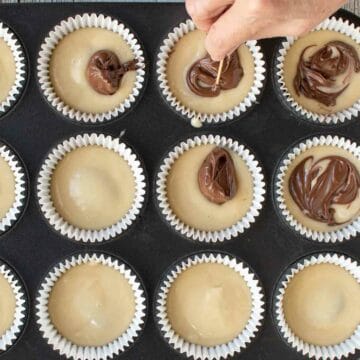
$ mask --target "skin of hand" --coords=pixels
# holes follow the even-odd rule
[[[232,52],[247,40],[255,40],[280,36],[301,36],[309,31],[334,12],[344,4],[347,0],[186,0],[186,9],[199,29],[207,32],[205,46],[213,60],[219,61]]]

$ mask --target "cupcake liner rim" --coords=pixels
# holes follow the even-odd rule
[[[114,138],[108,135],[94,133],[90,134],[84,133],[69,138],[54,146],[42,164],[37,181],[37,196],[41,211],[51,227],[62,235],[70,239],[87,243],[97,243],[107,241],[119,236],[129,229],[137,219],[145,205],[145,201],[147,186],[144,167],[138,155],[126,144],[119,138]],[[135,183],[135,193],[133,202],[131,207],[125,215],[116,223],[110,227],[99,230],[92,230],[80,229],[67,222],[56,210],[52,201],[50,189],[51,177],[58,163],[70,152],[78,148],[95,145],[100,146],[113,151],[123,158],[129,165],[133,174]]]
[[[259,215],[265,199],[265,184],[263,171],[258,161],[255,157],[244,145],[233,139],[218,135],[199,135],[188,139],[179,143],[170,150],[162,161],[155,179],[157,205],[162,216],[173,229],[189,239],[209,243],[223,242],[237,236],[242,233],[251,226]],[[172,210],[167,198],[166,187],[167,178],[175,161],[184,153],[190,149],[200,145],[206,145],[213,144],[227,148],[235,152],[246,164],[252,177],[253,185],[253,198],[250,207],[245,215],[235,224],[223,230],[211,231],[201,230],[188,226],[181,220],[177,216]]]
[[[24,285],[21,278],[19,276],[7,263],[0,259],[0,273],[8,282],[13,292],[15,299],[15,309],[14,318],[11,326],[4,334],[0,336],[0,350],[1,354],[6,351],[15,344],[22,334],[27,322],[28,302],[27,293]]]
[[[91,124],[108,122],[126,113],[132,109],[139,98],[144,89],[146,73],[145,57],[143,49],[139,41],[132,30],[125,24],[108,16],[87,13],[70,17],[55,26],[49,33],[42,44],[39,53],[37,64],[38,80],[41,91],[50,105],[64,116],[78,122],[90,123]],[[56,93],[52,85],[50,77],[50,60],[52,52],[60,41],[68,34],[83,28],[102,28],[114,32],[123,38],[130,47],[137,62],[136,78],[132,92],[123,102],[113,109],[102,113],[90,113],[77,110],[64,103]]]
[[[14,104],[18,101],[25,87],[26,79],[26,70],[27,62],[25,52],[23,47],[19,39],[11,29],[4,23],[0,21],[0,38],[4,40],[4,41],[10,49],[13,55],[15,64],[15,79],[13,84],[7,96],[4,100],[0,102],[0,116],[4,115],[5,113],[9,111]]]
[[[346,150],[354,156],[360,161],[360,147],[354,142],[346,138],[335,135],[330,135],[324,136],[323,135],[310,138],[305,138],[290,149],[287,150],[279,162],[275,171],[274,182],[274,198],[275,204],[281,216],[287,225],[301,235],[311,240],[328,243],[341,242],[355,236],[360,232],[360,215],[342,228],[326,232],[313,230],[301,224],[291,213],[286,204],[283,188],[284,180],[288,168],[298,155],[314,147],[321,146],[334,146]]]
[[[266,76],[266,64],[264,60],[264,56],[260,46],[257,41],[247,41],[246,44],[251,52],[255,63],[254,81],[249,93],[240,103],[229,110],[225,112],[210,114],[202,114],[189,108],[178,100],[172,92],[168,83],[166,72],[167,60],[169,55],[179,39],[188,33],[196,29],[196,27],[192,20],[188,19],[174,28],[163,41],[157,56],[157,67],[158,83],[162,96],[172,109],[182,117],[188,120],[192,120],[198,118],[202,124],[210,125],[211,124],[218,124],[238,118],[255,106],[261,95],[264,88]]]
[[[252,269],[244,262],[235,256],[222,252],[204,251],[206,252],[197,252],[186,256],[177,261],[167,269],[163,278],[158,285],[155,295],[154,306],[154,311],[155,321],[159,329],[162,336],[170,347],[183,354],[187,357],[202,360],[208,359],[213,360],[224,359],[242,351],[253,341],[260,329],[264,320],[265,304],[264,299],[265,297],[263,289],[259,279]],[[200,263],[216,263],[226,265],[238,273],[245,281],[249,287],[252,299],[252,305],[251,314],[246,326],[236,338],[225,344],[214,346],[203,346],[190,343],[178,335],[172,328],[169,320],[167,316],[166,304],[168,293],[173,283],[182,272]]]
[[[282,42],[275,57],[275,65],[274,76],[275,84],[278,89],[276,92],[280,97],[281,102],[293,112],[297,116],[309,122],[312,122],[324,125],[335,125],[344,123],[359,116],[360,110],[360,98],[349,108],[335,113],[326,115],[317,113],[307,110],[295,100],[287,88],[284,79],[284,62],[288,51],[298,38],[296,37],[287,37],[285,41]],[[358,44],[360,44],[360,27],[357,27],[348,20],[344,20],[340,17],[334,16],[325,20],[311,31],[328,30],[339,32],[350,37],[352,39]]]
[[[72,358],[76,360],[103,360],[110,359],[114,356],[124,352],[135,343],[140,336],[145,325],[147,302],[145,289],[139,275],[134,271],[130,265],[113,255],[97,251],[95,252],[78,253],[64,259],[52,268],[45,276],[40,286],[36,300],[36,311],[37,323],[43,336],[52,348],[68,358]],[[100,346],[80,346],[73,343],[62,336],[51,322],[47,308],[49,296],[53,287],[63,274],[73,267],[92,262],[113,268],[123,275],[133,290],[135,301],[135,312],[131,323],[126,331],[116,339],[106,345]]]
[[[320,346],[307,343],[294,334],[287,324],[282,306],[283,298],[287,287],[293,277],[305,268],[313,265],[327,263],[340,266],[349,272],[357,281],[360,285],[360,267],[357,261],[346,255],[334,252],[324,252],[320,253],[313,253],[302,258],[288,267],[283,273],[278,281],[273,299],[273,310],[274,320],[281,336],[292,348],[306,356],[317,359],[328,359],[333,360],[348,356],[360,348],[360,324],[350,338],[338,344],[330,346]]]
[[[19,156],[11,147],[1,140],[0,141],[0,157],[7,163],[11,170],[14,176],[15,186],[14,193],[14,201],[12,205],[8,210],[2,219],[0,219],[0,236],[11,229],[20,218],[24,212],[27,204],[28,196],[28,187],[27,180],[28,182],[27,172],[23,163]]]

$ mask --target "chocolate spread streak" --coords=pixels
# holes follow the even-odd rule
[[[352,163],[343,157],[337,156],[330,156],[322,158],[315,162],[313,156],[309,156],[296,166],[289,179],[289,187],[290,193],[293,199],[304,214],[314,220],[326,223],[329,225],[340,225],[334,218],[335,211],[331,206],[341,204],[349,205],[356,199],[360,185],[360,176],[358,171]]]
[[[197,61],[192,65],[187,73],[187,78],[186,76],[187,83],[192,92],[203,97],[215,97],[219,95],[221,90],[229,90],[237,87],[244,74],[237,51],[235,51],[224,59],[223,67],[221,73],[219,84],[216,86],[216,80],[219,66],[219,62],[212,60],[209,54],[208,54],[203,58]]]
[[[208,200],[217,204],[222,204],[231,199],[236,195],[237,187],[236,175],[233,161],[230,154],[225,149],[217,147],[207,156],[200,168],[198,174],[198,181],[200,190],[202,193]]]
[[[316,45],[309,46],[303,50],[297,68],[297,72],[294,81],[294,86],[297,96],[301,94],[309,98],[314,99],[327,106],[334,106],[339,95],[343,93],[349,85],[354,73],[360,72],[360,60],[357,52],[354,47],[341,41],[331,41],[319,49],[314,54],[307,58],[306,53]]]
[[[92,88],[97,92],[104,95],[112,95],[119,89],[122,78],[127,71],[132,71],[136,70],[136,60],[132,60],[123,64],[121,64],[116,54],[108,50],[100,50],[92,55],[89,61],[86,72],[87,78]]]

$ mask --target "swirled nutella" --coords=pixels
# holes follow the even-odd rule
[[[360,176],[358,170],[349,160],[339,156],[329,156],[323,157],[314,162],[314,156],[308,156],[297,165],[293,171],[289,179],[289,190],[293,199],[304,214],[314,220],[327,223],[329,226],[342,224],[335,219],[335,205],[350,205],[357,198],[360,187]],[[347,218],[344,222],[351,220]]]
[[[119,88],[124,74],[128,71],[136,71],[136,60],[132,60],[121,64],[119,59],[114,52],[107,50],[101,50],[94,53],[90,59],[87,68],[87,79],[94,90],[99,93],[105,95],[113,95]]]
[[[354,73],[360,72],[360,60],[357,52],[354,47],[342,41],[330,41],[310,55],[309,54],[317,45],[311,45],[305,48],[302,53],[298,64],[296,76],[294,80],[294,87],[297,93],[316,100],[327,106],[332,106],[336,105],[337,98],[344,92],[351,82]]]
[[[200,190],[202,193],[208,200],[217,204],[222,204],[231,199],[236,195],[237,185],[236,175],[233,161],[230,154],[223,148],[217,147],[209,153],[199,170],[198,175],[198,179]]]
[[[205,43],[206,33],[199,30],[194,30],[184,35],[177,41],[170,54],[166,62],[166,78],[168,82],[169,89],[178,102],[195,112],[203,114],[217,114],[223,112],[227,112],[237,106],[246,98],[254,84],[255,65],[253,56],[251,50],[246,44],[242,44],[236,51],[243,70],[243,74],[240,81],[236,87],[228,90],[221,90],[217,96],[202,96],[195,93],[189,86],[187,80],[187,75],[191,66],[200,59],[206,57],[207,52],[205,48]],[[215,84],[216,80],[218,65],[216,65],[216,71],[215,78],[212,78],[211,84]],[[210,93],[212,89],[208,89]]]
[[[237,51],[235,51],[224,59],[220,77],[219,84],[216,84],[216,80],[220,62],[212,60],[209,54],[194,63],[187,72],[187,83],[192,92],[200,96],[207,97],[214,97],[219,95],[221,90],[229,90],[237,87],[244,74]]]

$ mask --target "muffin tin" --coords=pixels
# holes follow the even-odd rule
[[[289,147],[303,138],[330,134],[343,136],[360,143],[360,127],[355,120],[342,125],[324,126],[299,120],[280,103],[275,93],[275,86],[268,80],[262,98],[252,111],[242,118],[227,124],[194,129],[169,107],[161,96],[157,83],[156,64],[158,49],[170,30],[188,17],[182,4],[43,4],[1,5],[1,20],[15,32],[23,44],[28,57],[28,81],[22,98],[11,111],[0,119],[0,137],[19,153],[29,172],[30,200],[23,217],[14,228],[0,238],[0,257],[11,265],[22,277],[29,293],[30,303],[29,322],[20,339],[5,353],[1,355],[2,359],[15,360],[60,359],[59,354],[52,349],[41,335],[36,321],[35,302],[40,284],[47,272],[64,258],[73,254],[97,251],[109,253],[122,258],[132,266],[142,279],[148,294],[149,302],[147,322],[143,333],[134,345],[125,353],[113,359],[159,359],[166,360],[185,359],[184,355],[177,353],[164,340],[156,326],[154,316],[154,300],[156,288],[169,266],[185,256],[200,251],[222,251],[243,259],[256,273],[264,286],[266,307],[264,324],[255,340],[240,354],[233,358],[266,360],[275,359],[305,359],[302,355],[289,347],[280,335],[275,324],[272,303],[277,283],[284,270],[298,259],[316,252],[339,252],[360,260],[360,245],[358,236],[342,243],[324,244],[308,240],[295,233],[281,221],[273,200],[273,176],[276,170],[276,165]],[[95,132],[119,136],[125,130],[124,138],[143,159],[150,183],[147,202],[139,220],[119,238],[112,241],[94,245],[73,242],[57,234],[42,217],[36,196],[36,179],[42,163],[51,148],[62,140],[78,134]],[[64,117],[51,108],[41,93],[37,78],[36,67],[40,46],[50,29],[67,17],[90,12],[107,15],[124,22],[132,28],[144,46],[148,63],[149,79],[143,97],[129,114],[108,124],[94,125],[79,124]],[[223,243],[209,244],[187,240],[167,226],[156,208],[155,179],[159,164],[171,146],[186,138],[202,134],[217,134],[235,139],[249,147],[259,160],[264,170],[267,192],[263,208],[252,227],[233,239]],[[269,80],[274,70],[271,65],[280,39],[260,41],[265,53]],[[341,10],[338,15],[360,27],[360,18]],[[360,355],[358,351],[348,359],[358,359]]]

